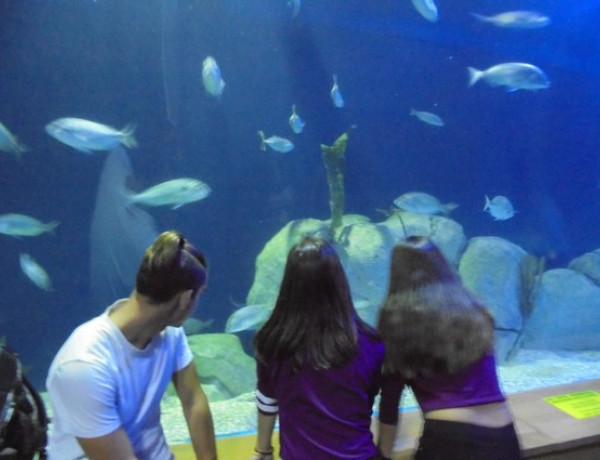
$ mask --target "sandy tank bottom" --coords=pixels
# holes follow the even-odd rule
[[[555,352],[532,350],[520,350],[510,362],[498,367],[498,371],[503,391],[508,394],[587,380],[600,379],[600,351],[576,352]],[[248,393],[229,400],[211,403],[211,408],[217,436],[253,433],[256,427],[256,408],[253,393]],[[176,396],[164,396],[162,403],[162,422],[169,444],[189,443],[189,435],[181,407]],[[416,403],[412,394],[407,392],[402,401],[402,407],[415,407]],[[46,402],[51,417],[51,407],[46,392],[41,395]]]

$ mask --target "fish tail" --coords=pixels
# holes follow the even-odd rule
[[[133,148],[137,147],[138,143],[134,136],[134,133],[137,126],[135,123],[129,123],[123,128],[122,133],[122,137],[121,142],[125,147],[129,148]]]
[[[486,194],[485,197],[485,204],[483,210],[484,211],[488,210],[490,207],[490,201],[488,196]]]
[[[490,18],[489,18],[486,16],[476,13],[471,12],[470,14],[479,20],[485,22],[491,22]]]
[[[414,108],[411,107],[410,112],[410,116],[416,116],[417,112]]]
[[[481,77],[483,75],[483,71],[481,71],[477,69],[472,67],[468,67],[469,75],[469,86],[471,86],[475,84]]]
[[[52,221],[46,224],[45,225],[45,230],[53,234],[55,233],[54,231],[56,228],[60,223],[61,222],[56,221]]]
[[[257,132],[261,139],[261,144],[260,148],[262,151],[266,151],[266,147],[264,131],[260,130]]]
[[[449,203],[445,203],[447,204],[443,205],[445,215],[446,214],[447,214],[460,206],[456,203],[451,202]]]

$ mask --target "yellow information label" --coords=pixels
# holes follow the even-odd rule
[[[585,391],[549,397],[543,398],[545,402],[550,404],[565,412],[573,417],[577,419],[585,419],[600,416],[600,393],[591,390],[589,391]]]

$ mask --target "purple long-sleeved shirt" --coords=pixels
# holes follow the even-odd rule
[[[290,363],[257,365],[257,404],[260,411],[267,414],[279,414],[281,458],[286,460],[327,459],[365,460],[374,457],[377,453],[370,428],[373,402],[381,384],[381,370],[384,354],[384,344],[378,340],[360,332],[357,356],[344,367],[318,370],[307,367],[297,372],[292,371]]]
[[[398,407],[401,395],[405,386],[410,386],[416,398],[423,413],[439,409],[462,407],[505,401],[505,397],[500,389],[497,376],[494,356],[491,352],[456,376],[439,376],[428,378],[419,378],[411,380],[406,380],[396,375],[387,375],[383,377],[379,414],[379,420],[384,423],[394,425],[398,420]]]

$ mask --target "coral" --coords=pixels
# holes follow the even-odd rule
[[[344,186],[345,158],[345,153],[348,141],[348,135],[354,128],[354,124],[349,130],[341,135],[331,146],[321,144],[322,157],[326,170],[330,196],[330,207],[332,215],[330,228],[333,235],[337,237],[342,225],[342,218],[344,210],[345,191]]]

